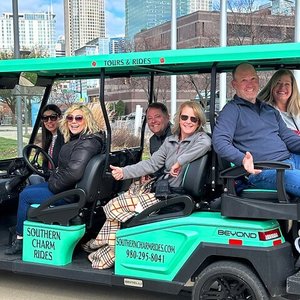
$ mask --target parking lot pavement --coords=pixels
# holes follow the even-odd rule
[[[17,127],[12,126],[0,125],[0,137],[2,137],[17,140]],[[25,134],[25,129],[23,126],[22,130],[23,129],[23,142],[27,142],[28,140],[28,138],[24,136],[26,133]],[[31,133],[32,129],[31,127],[29,128],[28,129],[28,133]]]
[[[188,300],[189,298],[181,296],[173,296],[138,290],[104,286],[100,286],[70,282],[62,280],[55,280],[44,278],[16,274],[9,272],[0,271],[0,288],[1,294],[0,299],[11,300],[39,300],[44,298],[54,300],[72,300],[77,299],[100,300],[98,299],[107,300],[141,300],[139,299],[148,300]]]

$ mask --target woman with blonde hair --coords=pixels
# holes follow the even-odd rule
[[[157,180],[159,181],[166,176],[168,181],[171,191],[175,193],[179,191],[183,192],[181,186],[183,180],[184,170],[188,163],[204,155],[211,147],[211,138],[202,130],[205,123],[205,116],[198,102],[187,101],[181,104],[175,118],[174,131],[172,135],[166,138],[164,142],[156,152],[154,152],[150,159],[122,168],[110,165],[113,177],[117,180],[135,178],[154,173],[163,167],[165,174]],[[125,222],[136,214],[151,206],[159,201],[156,197],[154,191],[148,191],[137,193],[129,191],[113,199],[106,204],[103,209],[107,219],[106,220],[95,240],[91,240],[83,246],[84,250],[90,253],[88,257],[92,263],[92,267],[102,269],[113,267],[115,254],[114,253],[116,232],[120,227],[121,222]]]
[[[57,169],[50,175],[48,182],[28,186],[20,193],[17,217],[16,233],[17,235],[11,247],[5,253],[9,255],[21,253],[23,241],[23,223],[26,219],[28,209],[31,204],[41,204],[52,196],[66,190],[74,188],[76,184],[83,176],[86,166],[91,158],[95,155],[104,151],[105,143],[103,135],[99,130],[91,112],[86,106],[74,104],[66,110],[60,122],[60,130],[64,137],[65,143],[60,150]],[[56,203],[58,205],[65,203],[61,200]]]
[[[71,115],[76,111],[80,111],[80,114],[76,115],[74,119],[76,122],[81,124],[80,130],[80,135],[89,135],[100,132],[99,131],[99,127],[90,109],[86,106],[85,105],[73,104],[72,106],[67,109],[62,118],[60,122],[60,130],[64,137],[64,139],[65,143],[69,142],[71,138],[74,134],[70,129],[69,125],[72,120]]]
[[[290,70],[284,69],[280,69],[275,72],[267,84],[258,95],[258,99],[266,102],[273,106],[279,111],[282,118],[288,127],[294,131],[298,134],[300,134],[300,97],[299,92],[295,78],[293,74]]]

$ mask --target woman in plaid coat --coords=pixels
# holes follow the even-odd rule
[[[163,167],[165,168],[165,173],[168,174],[168,179],[171,190],[181,187],[185,166],[192,161],[202,156],[211,149],[211,138],[202,130],[205,123],[205,116],[198,102],[187,101],[182,103],[176,115],[173,130],[173,135],[167,137],[161,147],[152,155],[150,159],[122,168],[110,165],[113,177],[117,180],[135,178],[154,173]],[[105,269],[113,266],[115,258],[115,247],[116,233],[121,223],[126,221],[138,213],[158,202],[154,193],[148,191],[140,192],[135,192],[130,190],[111,200],[103,208],[106,216],[106,220],[95,240],[91,240],[82,247],[90,253],[88,257],[92,264],[93,268]]]

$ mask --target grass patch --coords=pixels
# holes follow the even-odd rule
[[[19,157],[18,156],[18,145],[17,140],[10,139],[8,138],[0,137],[0,160]],[[150,157],[149,150],[146,148],[143,153],[142,158],[143,160],[151,158]],[[27,143],[23,143],[23,146],[27,145],[25,144]]]
[[[18,146],[17,142],[16,140],[0,137],[0,160],[11,158],[14,158],[18,156],[18,150],[17,152]]]

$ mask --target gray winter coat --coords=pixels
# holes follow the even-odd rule
[[[181,165],[181,171],[177,177],[169,177],[170,187],[180,187],[182,182],[185,168],[188,163],[202,156],[211,149],[211,139],[205,132],[198,132],[183,140],[179,141],[178,135],[172,135],[166,138],[161,147],[152,155],[150,159],[142,161],[136,164],[127,166],[123,168],[123,179],[135,178],[147,175],[152,174],[164,166],[165,168],[165,173],[169,173],[172,166],[177,162]]]

